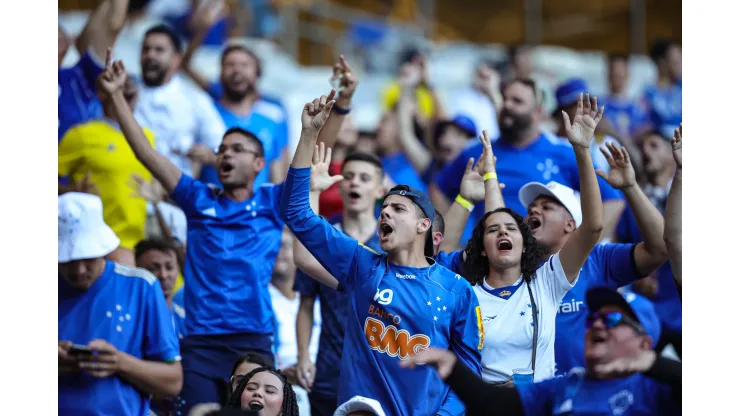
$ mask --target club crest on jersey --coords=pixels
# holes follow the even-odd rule
[[[399,330],[393,325],[386,325],[382,322],[376,319],[368,317],[365,322],[365,331],[366,339],[371,349],[388,355],[392,357],[397,357],[402,360],[405,360],[430,346],[431,341],[429,337],[423,334],[418,334],[412,335],[406,330]]]
[[[476,314],[478,330],[479,342],[477,349],[482,351],[484,342],[485,334],[483,323],[483,320],[481,311],[480,306],[476,306]]]
[[[508,290],[505,290],[501,291],[499,296],[502,297],[507,297],[511,296],[512,292]]]

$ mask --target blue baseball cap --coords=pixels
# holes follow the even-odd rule
[[[557,106],[560,108],[569,106],[577,101],[580,93],[588,92],[588,86],[585,80],[580,78],[574,78],[566,81],[557,88],[556,93]]]
[[[453,125],[466,133],[470,137],[475,137],[477,134],[477,127],[475,123],[471,118],[467,116],[462,114],[458,114],[451,120],[443,123],[447,125]]]
[[[597,311],[606,306],[616,306],[621,308],[628,312],[643,328],[646,334],[652,338],[652,347],[654,348],[660,337],[661,327],[659,319],[651,302],[645,298],[630,291],[627,291],[623,294],[610,288],[604,287],[594,287],[587,292],[586,297],[586,302],[589,309],[592,313]]]
[[[435,210],[433,205],[428,197],[425,193],[406,185],[395,185],[383,198],[383,202],[388,196],[395,195],[403,196],[409,199],[418,206],[430,221],[434,222],[435,214]],[[433,257],[434,253],[432,234],[432,228],[431,225],[428,231],[425,244],[425,255],[428,257]]]

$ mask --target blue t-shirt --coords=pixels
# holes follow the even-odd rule
[[[641,374],[623,378],[608,380],[596,380],[573,373],[566,377],[557,377],[540,382],[516,386],[526,416],[565,415],[611,416],[615,415],[626,416],[681,415],[680,405],[674,400],[671,387]]]
[[[251,199],[239,202],[226,198],[220,191],[183,174],[171,196],[187,216],[187,251],[183,274],[185,282],[184,296],[187,318],[185,322],[187,335],[208,335],[241,333],[262,334],[273,334],[274,319],[268,287],[277,255],[281,245],[283,223],[277,213],[283,186],[267,184],[255,189]]]
[[[96,94],[95,82],[97,78],[104,70],[103,63],[99,62],[91,51],[87,51],[73,67],[58,69],[58,142],[60,141],[68,129],[75,125],[96,118],[102,117],[102,106]]]
[[[543,133],[540,137],[526,148],[515,148],[503,140],[497,140],[492,143],[492,149],[497,158],[496,169],[499,181],[507,186],[502,191],[506,206],[523,216],[527,215],[527,209],[519,201],[518,192],[526,183],[534,181],[548,183],[552,180],[577,190],[581,190],[577,164],[572,147],[567,140]],[[460,182],[464,174],[469,158],[478,159],[482,153],[482,146],[479,141],[474,141],[464,149],[456,159],[441,170],[436,179],[436,184],[449,200],[453,201],[459,192]],[[484,213],[484,202],[479,202],[471,214],[464,230],[461,241],[463,245],[471,238],[473,229]],[[623,199],[620,193],[598,176],[602,200]]]
[[[321,332],[318,353],[316,361],[316,373],[311,393],[323,397],[334,397],[338,396],[340,369],[337,364],[341,361],[344,337],[348,314],[348,293],[336,290],[320,283],[303,272],[299,270],[296,273],[295,290],[306,296],[318,296],[321,309]],[[363,244],[378,252],[382,252],[378,236],[376,232]],[[342,214],[329,218],[329,223],[341,231],[342,224]]]
[[[583,266],[581,270],[577,284],[567,293],[561,302],[556,320],[555,357],[557,375],[567,374],[573,367],[584,367],[584,350],[586,318],[589,312],[585,299],[586,292],[592,287],[603,286],[615,289],[629,284],[643,277],[639,274],[632,254],[635,244],[599,244],[594,247]]]
[[[60,277],[58,283],[58,339],[84,345],[95,339],[103,339],[119,350],[143,360],[170,362],[179,360],[179,345],[161,286],[155,277],[145,270],[130,268],[107,260],[104,272],[88,290],[80,291],[71,287]],[[97,415],[146,416],[149,409],[149,394],[143,393],[117,375],[99,380],[83,372],[75,375],[60,376],[58,395],[59,415]]]
[[[396,185],[406,185],[425,193],[427,192],[427,186],[421,178],[407,157],[402,151],[393,155],[386,156],[382,158],[382,166],[384,171]]]
[[[666,88],[663,88],[656,85],[647,88],[644,95],[644,105],[646,109],[648,120],[654,128],[658,129],[666,137],[671,139],[674,135],[674,130],[678,128],[682,121],[682,80]]]
[[[276,160],[280,160],[283,151],[288,143],[288,128],[286,111],[281,102],[275,98],[262,96],[253,104],[250,114],[243,116],[234,114],[223,106],[219,101],[223,93],[221,83],[213,83],[208,93],[214,100],[215,107],[223,120],[226,128],[239,127],[255,134],[263,144],[266,167],[256,176],[253,188],[269,182],[270,177],[270,164]],[[216,169],[212,166],[204,166],[199,180],[220,186]]]
[[[617,132],[624,137],[629,137],[634,130],[642,126],[646,121],[643,107],[633,99],[625,97],[608,96],[605,100],[604,106],[605,108],[604,113],[605,117],[609,119],[614,126]]]
[[[442,251],[435,256],[435,260],[439,265],[459,274],[462,274],[463,260],[463,250],[460,250],[449,253]]]
[[[479,319],[479,305],[472,288],[466,280],[436,263],[424,268],[403,267],[390,263],[387,258],[344,234],[313,212],[309,203],[310,168],[296,169],[290,167],[281,204],[281,214],[294,235],[339,282],[340,289],[349,293],[349,300],[346,333],[342,356],[338,399],[341,404],[356,395],[377,399],[388,415],[463,415],[466,409],[456,395],[446,386],[433,368],[425,365],[409,371],[400,367],[400,361],[427,347],[450,349],[479,376],[481,371],[479,346],[483,343],[482,326]]]
[[[186,333],[185,328],[185,317],[186,317],[184,305],[184,291],[181,287],[181,289],[177,291],[173,297],[171,305],[171,310],[173,322],[178,339],[183,339]]]
[[[666,262],[655,271],[658,282],[658,290],[655,298],[650,299],[654,304],[655,310],[659,317],[662,325],[666,328],[678,333],[682,333],[682,304],[680,296],[677,289],[671,267],[670,262]],[[629,206],[626,206],[616,230],[616,235],[619,242],[635,242],[644,241],[640,232],[633,214]],[[665,207],[657,207],[662,212]]]

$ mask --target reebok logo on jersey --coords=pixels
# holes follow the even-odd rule
[[[414,275],[404,274],[396,273],[396,277],[402,279],[410,280],[414,280],[416,279]]]
[[[429,347],[431,341],[429,337],[423,334],[418,334],[412,335],[406,330],[399,330],[393,325],[386,326],[383,322],[373,318],[367,317],[365,323],[365,331],[366,339],[371,349],[388,355],[392,357],[397,357],[402,360],[405,360],[412,356]]]

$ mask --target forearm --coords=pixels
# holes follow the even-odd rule
[[[675,174],[667,200],[665,212],[665,226],[664,239],[669,257],[674,277],[680,287],[682,283],[682,180],[682,170],[678,169]]]
[[[203,90],[208,91],[210,86],[210,84],[206,78],[199,73],[192,67],[191,63],[196,50],[200,47],[207,33],[208,29],[202,29],[197,31],[188,44],[185,54],[183,56],[181,63],[181,69]]]
[[[105,57],[107,48],[112,47],[115,39],[125,23],[129,4],[129,0],[106,0],[100,4],[91,16],[83,30],[76,40],[76,47],[79,53],[84,54],[91,46],[96,56],[101,59]]]
[[[650,201],[637,184],[623,190],[625,198],[632,211],[639,230],[644,239],[645,248],[652,257],[661,258],[663,262],[667,257],[667,252],[665,242],[663,237],[664,223],[664,219],[658,210]]]
[[[446,382],[465,406],[468,414],[490,414],[495,407],[496,415],[519,416],[524,416],[524,410],[518,392],[515,388],[506,387],[486,383],[468,367],[458,360]]]
[[[270,183],[279,183],[283,181],[285,177],[285,160],[282,158],[277,159],[270,163]]]
[[[593,240],[593,245],[597,244],[604,226],[603,211],[603,206],[598,182],[590,152],[591,149],[574,146],[579,175],[581,197],[582,223],[579,228],[589,234]]]
[[[415,136],[413,129],[413,122],[411,117],[399,111],[398,117],[399,123],[399,138],[403,149],[410,161],[412,165],[419,174],[423,174],[428,168],[432,161],[432,157],[430,153]]]
[[[458,247],[461,238],[470,215],[470,211],[457,202],[454,202],[443,217],[445,225],[445,230],[443,242],[440,246],[440,251],[449,252],[455,251]]]
[[[497,177],[489,179],[484,182],[485,190],[485,211],[486,213],[497,209],[505,207],[505,201],[502,194],[499,181],[498,181]]]
[[[304,359],[310,358],[309,353],[309,347],[313,328],[314,316],[314,310],[313,303],[306,301],[310,298],[302,296],[296,322],[296,332],[298,360],[300,361]]]
[[[167,363],[143,360],[130,355],[123,352],[119,352],[120,356],[119,361],[119,368],[118,375],[124,380],[133,385],[140,390],[155,395],[169,397],[173,397],[179,394],[182,388],[183,376],[182,366],[179,362]]]

